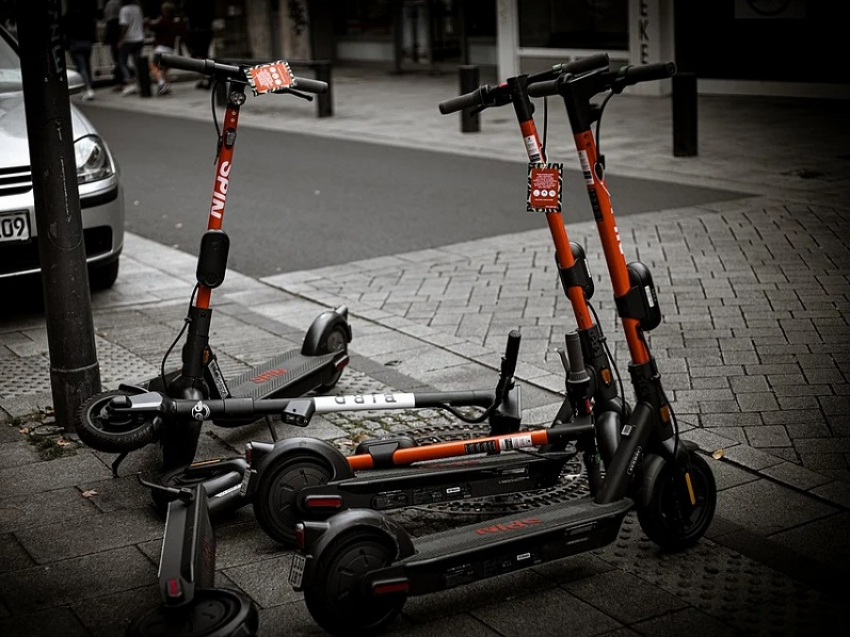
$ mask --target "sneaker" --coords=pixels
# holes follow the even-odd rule
[[[136,93],[138,89],[137,88],[135,84],[130,84],[126,86],[125,86],[122,91],[122,96],[126,96],[131,95]]]
[[[84,92],[82,96],[82,100],[87,101],[93,100],[95,98],[95,94],[93,90],[90,88]]]

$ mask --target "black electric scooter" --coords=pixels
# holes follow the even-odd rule
[[[703,536],[712,521],[716,503],[716,486],[709,466],[692,445],[679,438],[671,408],[643,333],[660,323],[660,311],[647,267],[639,263],[626,266],[614,225],[613,214],[589,125],[601,111],[590,106],[590,99],[601,92],[617,93],[630,84],[669,77],[676,71],[672,64],[628,67],[610,73],[606,65],[578,74],[564,73],[553,82],[546,82],[535,92],[540,95],[560,93],[564,97],[583,167],[589,162],[585,174],[632,360],[629,368],[637,402],[621,430],[614,449],[599,446],[606,472],[602,476],[598,465],[587,465],[591,496],[566,504],[549,505],[522,516],[511,515],[414,540],[394,521],[373,510],[348,510],[323,521],[304,521],[297,526],[296,536],[303,553],[294,558],[289,580],[296,590],[303,590],[308,610],[320,626],[337,636],[379,631],[399,613],[407,596],[435,592],[590,550],[614,542],[625,515],[634,508],[646,536],[663,548],[674,550],[691,546]],[[501,105],[513,102],[519,119],[530,121],[529,76],[520,76],[485,92],[501,98]],[[482,106],[482,90],[451,101],[458,108]],[[585,359],[569,349],[571,374],[585,370]],[[579,435],[594,445],[596,422]],[[589,410],[586,417],[576,412],[576,423],[593,413]]]
[[[307,426],[314,415],[356,410],[445,409],[465,423],[489,423],[489,435],[424,445],[408,434],[361,441],[353,455],[347,457],[327,442],[310,438],[294,438],[272,443],[248,442],[243,468],[244,479],[238,493],[230,485],[218,492],[208,489],[211,509],[229,501],[253,502],[256,519],[269,536],[286,546],[295,543],[295,523],[302,519],[323,519],[341,510],[354,507],[367,507],[382,510],[452,501],[545,488],[556,483],[566,462],[577,454],[554,436],[555,429],[520,431],[522,393],[513,378],[520,342],[519,331],[510,333],[495,390],[404,393],[381,393],[347,396],[322,396],[267,400],[233,399],[203,401],[174,400],[157,392],[114,399],[107,408],[117,419],[143,416],[152,420],[187,419],[200,412],[205,418],[254,417],[275,412],[288,424]],[[505,451],[522,451],[531,445],[549,444],[546,453],[498,455]],[[473,414],[459,411],[463,407],[476,407],[484,411]],[[577,337],[567,344],[581,352]]]
[[[216,544],[207,506],[206,490],[200,484],[192,488],[170,489],[143,482],[148,488],[167,491],[170,500],[165,526],[158,575],[161,604],[130,623],[126,633],[127,637],[165,637],[171,635],[186,637],[253,637],[257,633],[259,621],[258,612],[252,601],[242,592],[214,587]]]
[[[347,345],[352,339],[345,306],[319,314],[307,331],[301,349],[285,352],[231,380],[224,379],[209,342],[212,311],[210,304],[211,292],[224,282],[230,240],[221,227],[232,168],[240,108],[246,99],[245,90],[249,85],[257,96],[266,93],[285,93],[312,100],[310,93],[327,92],[327,83],[293,76],[285,61],[253,67],[227,65],[175,56],[158,55],[155,61],[160,65],[199,73],[228,84],[229,90],[223,130],[219,136],[216,174],[206,233],[202,237],[196,274],[197,281],[183,329],[164,356],[161,377],[136,385],[122,385],[119,389],[92,396],[82,407],[76,430],[81,440],[95,449],[120,454],[113,465],[114,474],[127,453],[157,441],[162,446],[162,483],[172,486],[182,486],[210,480],[216,481],[215,492],[220,493],[230,483],[238,489],[244,462],[223,460],[190,465],[195,457],[203,418],[195,418],[166,428],[149,419],[132,417],[118,419],[107,411],[112,399],[158,390],[173,398],[196,400],[250,397],[255,400],[301,395],[313,391],[325,392],[334,387],[348,361]],[[185,331],[187,335],[182,352],[182,368],[170,374],[165,374],[165,360]],[[227,418],[215,422],[224,427],[242,426],[255,420]]]

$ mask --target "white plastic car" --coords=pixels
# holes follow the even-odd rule
[[[0,283],[40,273],[36,224],[33,207],[33,190],[17,42],[0,26]],[[98,135],[92,124],[72,104],[71,113],[84,238],[92,290],[111,287],[117,277],[124,236],[124,201],[117,166],[106,144]],[[72,88],[82,88],[82,81],[78,74],[69,70],[69,84]]]

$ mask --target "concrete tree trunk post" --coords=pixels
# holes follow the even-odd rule
[[[95,342],[75,160],[65,59],[59,33],[60,0],[18,0],[16,6],[22,77],[33,186],[37,234],[44,292],[46,325],[50,358],[50,380],[57,424],[71,433],[82,401],[101,390]]]

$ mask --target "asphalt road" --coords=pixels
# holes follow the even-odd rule
[[[545,220],[538,214],[525,212],[526,168],[522,163],[482,159],[241,127],[230,180],[224,226],[231,239],[229,268],[256,277],[329,265],[545,227]],[[108,142],[120,165],[125,191],[128,230],[161,243],[195,254],[206,223],[213,185],[216,136],[212,123],[120,111],[88,105],[82,108]],[[742,197],[740,193],[608,175],[617,216]],[[564,179],[565,224],[592,219],[584,184],[579,171],[566,171]]]

